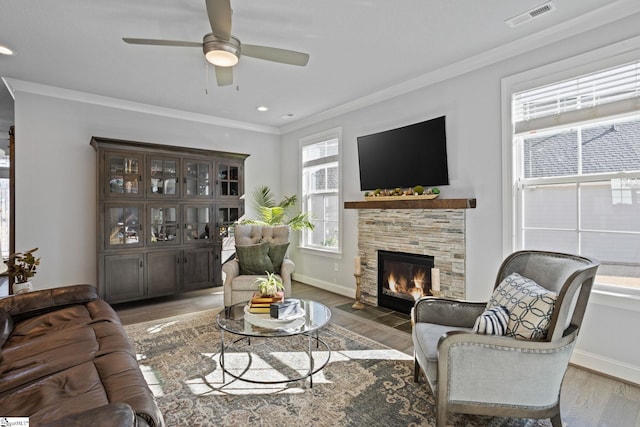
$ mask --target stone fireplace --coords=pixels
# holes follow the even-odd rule
[[[379,294],[379,251],[394,252],[427,256],[433,258],[433,267],[439,270],[442,296],[456,298],[465,298],[465,262],[466,256],[465,233],[465,221],[466,209],[475,208],[476,199],[437,199],[435,200],[422,200],[345,202],[345,209],[358,209],[358,254],[361,258],[361,300],[367,304],[377,306]]]

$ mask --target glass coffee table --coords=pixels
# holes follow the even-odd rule
[[[221,330],[221,346],[219,362],[222,370],[222,380],[225,384],[225,373],[236,379],[252,383],[265,384],[275,384],[292,382],[309,378],[310,387],[313,388],[313,375],[323,369],[328,363],[330,356],[330,349],[327,343],[318,337],[318,331],[329,323],[331,316],[331,310],[323,304],[316,301],[300,299],[300,305],[305,315],[289,322],[274,320],[270,323],[268,315],[263,316],[256,322],[256,316],[247,320],[251,314],[246,315],[245,309],[247,302],[238,303],[224,310],[217,315],[216,320],[218,326]],[[225,352],[240,341],[246,340],[250,346],[252,337],[269,339],[293,337],[299,335],[305,335],[309,338],[306,350],[308,361],[308,367],[302,375],[290,378],[275,380],[266,380],[244,377],[242,376],[250,370],[248,365],[237,374],[232,373],[225,365]],[[316,351],[326,351],[327,357],[317,367],[313,355],[313,344],[314,340]],[[226,344],[225,342],[225,331],[239,337]],[[252,358],[248,356],[249,364],[251,363]]]

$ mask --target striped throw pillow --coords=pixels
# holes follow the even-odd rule
[[[509,320],[509,313],[506,307],[502,306],[497,306],[483,312],[476,320],[473,331],[480,334],[491,335],[505,335],[506,333]]]

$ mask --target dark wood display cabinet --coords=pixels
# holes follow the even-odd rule
[[[222,285],[221,265],[233,252],[233,226],[244,214],[244,161],[248,155],[217,151],[93,137],[90,142],[97,154],[97,235],[98,289],[101,296],[110,304],[168,295]]]

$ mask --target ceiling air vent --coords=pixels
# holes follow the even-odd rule
[[[556,9],[555,5],[550,1],[534,8],[526,12],[511,18],[505,21],[509,26],[513,28],[533,19],[539,17]]]

